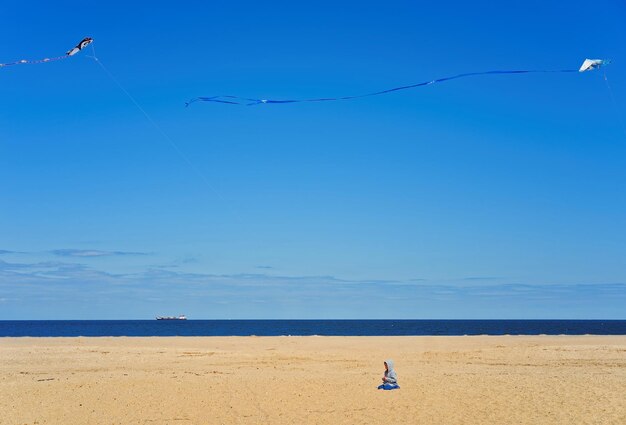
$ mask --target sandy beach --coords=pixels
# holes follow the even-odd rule
[[[572,424],[577,423],[626,424],[626,336],[478,336],[474,337],[191,337],[177,338],[0,338],[0,424],[428,424]],[[395,359],[401,390],[377,391],[385,358]]]

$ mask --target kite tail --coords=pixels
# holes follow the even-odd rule
[[[62,60],[74,55],[80,51],[85,47],[93,42],[93,39],[89,37],[86,37],[78,43],[78,45],[71,50],[66,53],[66,55],[56,57],[39,59],[37,60],[29,60],[23,59],[18,61],[7,63],[0,63],[0,68],[10,66],[26,64],[36,64],[45,63],[49,62]]]
[[[225,98],[231,98],[234,96],[214,96],[212,97],[199,97],[193,98],[187,102],[185,102],[186,107],[187,107],[191,104],[198,101],[213,102],[223,103],[234,104],[240,104],[240,103],[232,101],[230,101],[219,99],[220,97]],[[248,100],[252,100],[250,99],[245,99]]]
[[[231,95],[206,97],[196,97],[185,103],[187,107],[191,104],[197,102],[211,102],[250,106],[262,104],[285,104],[290,103],[321,102],[338,101],[358,99],[372,96],[376,96],[415,88],[462,78],[485,75],[510,74],[545,73],[569,73],[580,72],[575,69],[566,69],[562,70],[493,70],[480,72],[464,73],[409,85],[401,86],[374,92],[364,94],[338,97],[315,98],[303,99],[259,99],[235,96]]]
[[[35,60],[29,60],[23,59],[18,61],[7,63],[0,63],[0,68],[10,66],[26,64],[35,64],[44,63],[62,60],[70,56],[64,55],[64,56],[60,56],[56,57],[39,59]]]

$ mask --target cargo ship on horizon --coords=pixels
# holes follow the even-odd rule
[[[156,320],[187,320],[186,316],[184,315],[180,315],[178,316],[158,316],[157,315]]]

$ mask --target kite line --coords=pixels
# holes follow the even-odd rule
[[[95,61],[106,74],[118,87],[144,116],[149,123],[154,127],[169,144],[178,155],[193,171],[204,183],[223,203],[228,204],[228,203],[216,188],[212,185],[208,179],[179,147],[178,145],[149,114],[120,82],[115,76],[102,62],[96,55],[94,46],[92,44],[92,55],[86,55]],[[240,218],[236,211],[231,207],[233,213],[240,219]]]
[[[549,70],[495,70],[479,72],[464,73],[414,84],[396,87],[388,89],[364,94],[338,97],[331,97],[300,99],[260,99],[228,95],[205,97],[197,97],[190,100],[186,103],[186,107],[195,102],[211,102],[251,106],[261,104],[285,104],[292,103],[323,102],[351,100],[380,95],[401,91],[467,77],[489,75],[516,74],[543,73],[571,73],[588,71],[599,68],[609,63],[607,60],[595,59],[586,59],[579,69]]]
[[[614,110],[621,125],[623,131],[626,136],[626,124],[625,124],[620,111],[621,109],[619,106],[617,101],[613,93],[613,91],[608,81],[608,79],[606,73],[606,71],[603,76],[605,83],[612,101]]]

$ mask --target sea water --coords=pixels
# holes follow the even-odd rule
[[[54,321],[0,321],[0,337],[25,337],[126,336],[279,336],[287,335],[298,336],[316,335],[339,336],[391,336],[414,335],[557,335],[563,334],[568,335],[596,334],[601,335],[626,335],[626,320],[183,320],[160,321],[154,320],[58,320]]]

